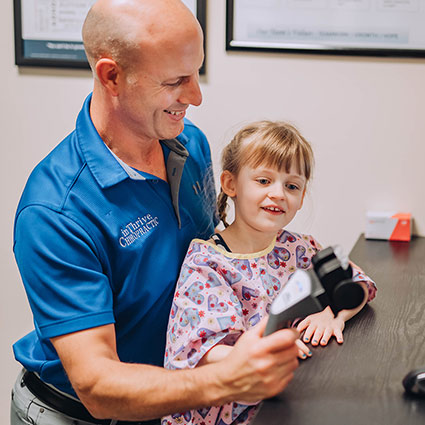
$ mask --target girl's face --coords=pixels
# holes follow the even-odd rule
[[[294,166],[288,173],[271,168],[259,167],[254,169],[249,166],[242,166],[238,176],[234,176],[229,173],[221,181],[228,186],[224,191],[235,201],[235,220],[239,221],[238,225],[248,226],[250,229],[275,236],[278,231],[288,225],[302,206],[306,187],[306,180],[305,176],[298,174]]]

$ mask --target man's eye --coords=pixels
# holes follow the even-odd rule
[[[182,81],[184,80],[180,79],[175,82],[167,83],[166,85],[170,87],[177,87],[182,84]]]

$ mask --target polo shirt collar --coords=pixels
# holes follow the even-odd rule
[[[127,174],[123,168],[112,155],[94,126],[90,116],[90,104],[92,96],[91,92],[87,97],[77,118],[76,127],[76,133],[79,145],[88,167],[99,185],[103,188],[110,187],[128,178]]]

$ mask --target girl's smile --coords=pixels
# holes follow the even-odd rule
[[[267,207],[262,207],[262,209],[269,213],[273,215],[279,215],[284,213],[286,212],[282,209],[276,206],[265,206]]]

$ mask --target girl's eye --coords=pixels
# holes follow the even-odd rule
[[[293,184],[288,184],[287,187],[289,190],[294,191],[299,189],[297,185]]]
[[[257,182],[261,185],[265,185],[269,183],[270,181],[268,179],[264,178],[260,178],[256,180],[258,181]]]

